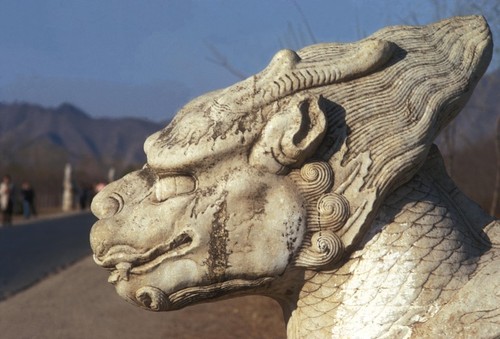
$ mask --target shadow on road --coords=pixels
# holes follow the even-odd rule
[[[47,219],[23,225],[0,229],[0,301],[32,285],[49,274],[56,272],[83,257],[91,253],[89,242],[89,233],[92,225],[96,219],[89,212],[53,219]]]

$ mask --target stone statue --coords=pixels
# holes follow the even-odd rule
[[[463,107],[491,59],[492,45],[489,28],[483,17],[458,17],[421,27],[396,26],[386,28],[359,42],[344,44],[329,43],[310,46],[296,52],[289,50],[279,51],[263,71],[230,87],[203,95],[184,106],[168,126],[145,140],[146,166],[110,184],[93,199],[92,210],[98,218],[90,237],[96,263],[111,271],[109,279],[123,299],[152,311],[171,311],[196,303],[255,293],[275,298],[282,306],[289,338],[341,338],[496,337],[500,335],[500,225],[464,196],[447,175],[433,140]]]
[[[72,169],[71,164],[67,163],[64,170],[63,186],[62,207],[62,211],[63,211],[67,212],[71,210],[73,206],[73,196],[72,173]]]

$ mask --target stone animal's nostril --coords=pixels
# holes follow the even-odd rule
[[[107,218],[111,217],[120,212],[123,207],[124,202],[122,197],[117,193],[113,193],[109,195],[102,198],[98,196],[93,202],[91,208],[92,206],[92,211],[99,219]]]
[[[94,249],[94,254],[99,257],[100,256],[104,255],[107,249],[108,248],[104,245],[106,244],[100,243],[102,244],[98,244]]]

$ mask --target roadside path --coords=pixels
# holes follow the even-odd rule
[[[0,300],[4,299],[15,293],[32,285],[43,278],[64,268],[91,253],[89,242],[89,230],[96,219],[89,213],[74,213],[76,214],[63,215],[39,220],[35,219],[8,227],[0,228]]]
[[[231,339],[235,338],[250,339],[284,339],[286,335],[280,308],[276,302],[264,297],[251,296],[193,306],[178,311],[157,313],[145,311],[122,300],[107,281],[108,272],[93,263],[88,239],[91,226],[95,219],[88,213],[61,216],[49,219],[31,221],[9,228],[0,229],[0,293],[4,299],[0,303],[0,339],[85,339],[89,338],[100,339],[118,338],[123,339],[161,339],[165,338],[186,339]]]

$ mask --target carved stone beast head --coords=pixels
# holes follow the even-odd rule
[[[108,185],[93,199],[92,210],[99,219],[91,231],[91,243],[96,263],[110,270],[110,281],[125,300],[152,310],[172,310],[205,300],[247,293],[285,295],[293,290],[290,282],[305,271],[333,268],[349,255],[369,228],[380,206],[388,194],[414,176],[424,161],[436,135],[461,109],[489,62],[491,43],[488,27],[481,17],[449,19],[426,27],[388,27],[357,43],[312,45],[297,52],[286,50],[278,52],[264,71],[228,88],[203,95],[184,106],[166,128],[149,137],[145,143],[147,163],[142,169]]]

